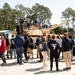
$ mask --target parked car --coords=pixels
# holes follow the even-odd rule
[[[12,31],[10,30],[0,30],[0,33],[4,35],[9,34],[9,37],[10,39],[12,35]]]

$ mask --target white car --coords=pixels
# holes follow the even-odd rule
[[[12,35],[12,31],[10,30],[0,30],[0,33],[4,35],[9,34],[9,37],[10,39]]]

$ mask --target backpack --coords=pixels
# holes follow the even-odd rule
[[[69,40],[70,46],[70,51],[73,47],[73,40]]]
[[[64,39],[64,47],[67,49],[71,50],[72,48],[72,43],[70,39],[69,38],[65,38],[67,39]]]
[[[28,47],[29,45],[29,48],[33,49],[34,48],[33,39],[31,38],[30,37],[28,41],[29,43]]]
[[[25,39],[24,46],[23,44],[24,48],[27,48],[29,46],[29,42],[28,39]]]
[[[36,45],[40,44],[39,43],[39,39],[37,37],[36,41]]]
[[[11,39],[11,47],[14,48],[16,47],[15,42],[15,40],[13,39]]]
[[[9,39],[7,37],[6,40],[6,46],[10,45]]]
[[[43,41],[40,41],[39,44],[39,49],[42,50],[43,50]]]
[[[43,48],[44,50],[48,50],[48,46],[47,46],[46,42],[43,42]]]

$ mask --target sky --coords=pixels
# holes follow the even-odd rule
[[[2,8],[4,4],[4,3],[8,3],[11,7],[12,8],[16,8],[14,7],[18,4],[22,4],[23,6],[31,8],[34,4],[35,6],[35,3],[39,3],[40,5],[44,5],[44,6],[49,8],[50,9],[52,13],[52,17],[50,22],[53,24],[60,24],[61,20],[62,20],[61,17],[62,17],[61,13],[64,11],[66,10],[64,9],[68,9],[66,8],[71,7],[74,11],[75,9],[75,0],[0,0],[0,8]]]

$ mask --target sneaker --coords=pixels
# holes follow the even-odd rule
[[[14,59],[16,58],[18,57],[14,57]]]
[[[49,70],[52,71],[52,69]]]
[[[59,71],[59,69],[56,69],[56,71]]]
[[[67,68],[70,70],[71,68],[72,67]]]
[[[30,59],[30,56],[28,56],[28,59]]]
[[[25,61],[24,62],[24,63],[28,63],[28,60],[27,60]]]
[[[42,62],[42,60],[37,61],[40,62]]]
[[[12,60],[12,57],[11,58]]]
[[[1,66],[6,66],[6,63],[2,63]]]
[[[63,70],[68,70],[68,68],[64,68]]]
[[[17,61],[17,64],[19,64],[19,61]]]
[[[18,65],[25,65],[22,63],[20,64]]]

